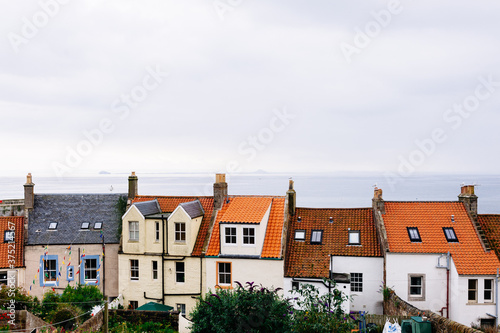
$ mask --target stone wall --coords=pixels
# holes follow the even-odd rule
[[[10,312],[2,310],[0,313],[0,327],[8,326],[12,330],[25,330],[29,332],[35,329],[48,328],[48,332],[54,330],[54,327],[49,324],[38,317],[25,310],[15,310],[15,326],[9,325],[10,317],[6,317]]]
[[[24,200],[22,199],[16,199],[12,200],[0,200],[0,216],[24,216]]]
[[[104,311],[102,310],[99,312],[91,318],[78,327],[77,332],[99,332],[103,324],[103,321]]]
[[[428,310],[421,310],[413,306],[400,298],[391,290],[384,298],[384,314],[389,315],[412,316],[424,316],[428,317],[432,325],[432,331],[435,333],[450,333],[454,332],[471,333],[483,333],[480,331],[448,319]]]
[[[109,310],[109,321],[113,318],[120,321],[124,321],[138,323],[142,323],[151,321],[156,322],[170,323],[170,325],[174,330],[178,331],[179,327],[179,312],[176,311],[168,312],[146,311],[128,310]]]

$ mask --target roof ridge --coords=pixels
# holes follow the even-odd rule
[[[353,207],[345,208],[325,208],[307,207],[298,207],[295,209],[310,210],[362,210],[370,210],[374,208],[372,207],[361,207],[357,208]]]
[[[390,201],[384,200],[385,203],[460,203],[462,202],[458,200],[454,201],[445,201],[447,200],[439,201],[426,200],[420,201],[411,201],[413,200],[405,201]]]

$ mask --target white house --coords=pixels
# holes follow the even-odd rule
[[[386,283],[388,287],[393,288],[398,296],[420,309],[433,311],[465,325],[477,324],[486,325],[495,324],[495,276],[500,263],[495,253],[488,248],[481,238],[474,220],[477,210],[477,204],[473,186],[464,186],[458,201],[438,202],[392,202],[383,200],[381,190],[375,189],[374,205],[378,229],[383,236],[382,242],[386,261]]]
[[[382,296],[379,291],[383,278],[383,258],[377,237],[372,208],[339,209],[297,208],[294,215],[291,219],[288,236],[285,269],[284,288],[288,296],[293,297],[297,295],[290,291],[299,288],[301,284],[306,283],[314,285],[323,293],[328,292],[329,286],[323,282],[323,278],[331,278],[336,281],[337,286],[346,296],[350,296],[351,301],[344,302],[344,310],[357,312],[362,311],[374,314],[382,314]]]

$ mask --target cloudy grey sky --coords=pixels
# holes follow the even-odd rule
[[[500,53],[499,1],[320,1],[230,0],[152,1],[1,0],[0,25],[0,93],[2,160],[0,170],[3,175],[24,175],[28,172],[62,176],[106,170],[112,172],[224,172],[265,170],[279,172],[386,171],[402,175],[416,172],[497,173],[499,161]]]

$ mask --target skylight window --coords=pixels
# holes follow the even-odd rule
[[[56,230],[57,228],[58,223],[56,222],[51,222],[49,225],[48,229],[51,230]]]
[[[102,222],[96,222],[94,225],[94,229],[102,229]]]
[[[81,227],[81,229],[89,229],[89,227],[90,223],[88,222],[82,222]]]
[[[312,230],[311,235],[311,239],[310,243],[313,244],[321,244],[322,242],[322,236],[323,230]]]
[[[419,233],[418,228],[414,227],[407,227],[407,229],[410,239],[411,242],[420,242],[422,241]]]
[[[349,231],[348,233],[349,241],[349,245],[360,245],[360,231]]]
[[[454,227],[443,227],[443,230],[445,234],[445,236],[448,242],[458,242],[458,239],[453,228]]]
[[[306,232],[305,230],[295,230],[295,237],[294,239],[299,241],[303,241],[305,240],[305,236]]]

